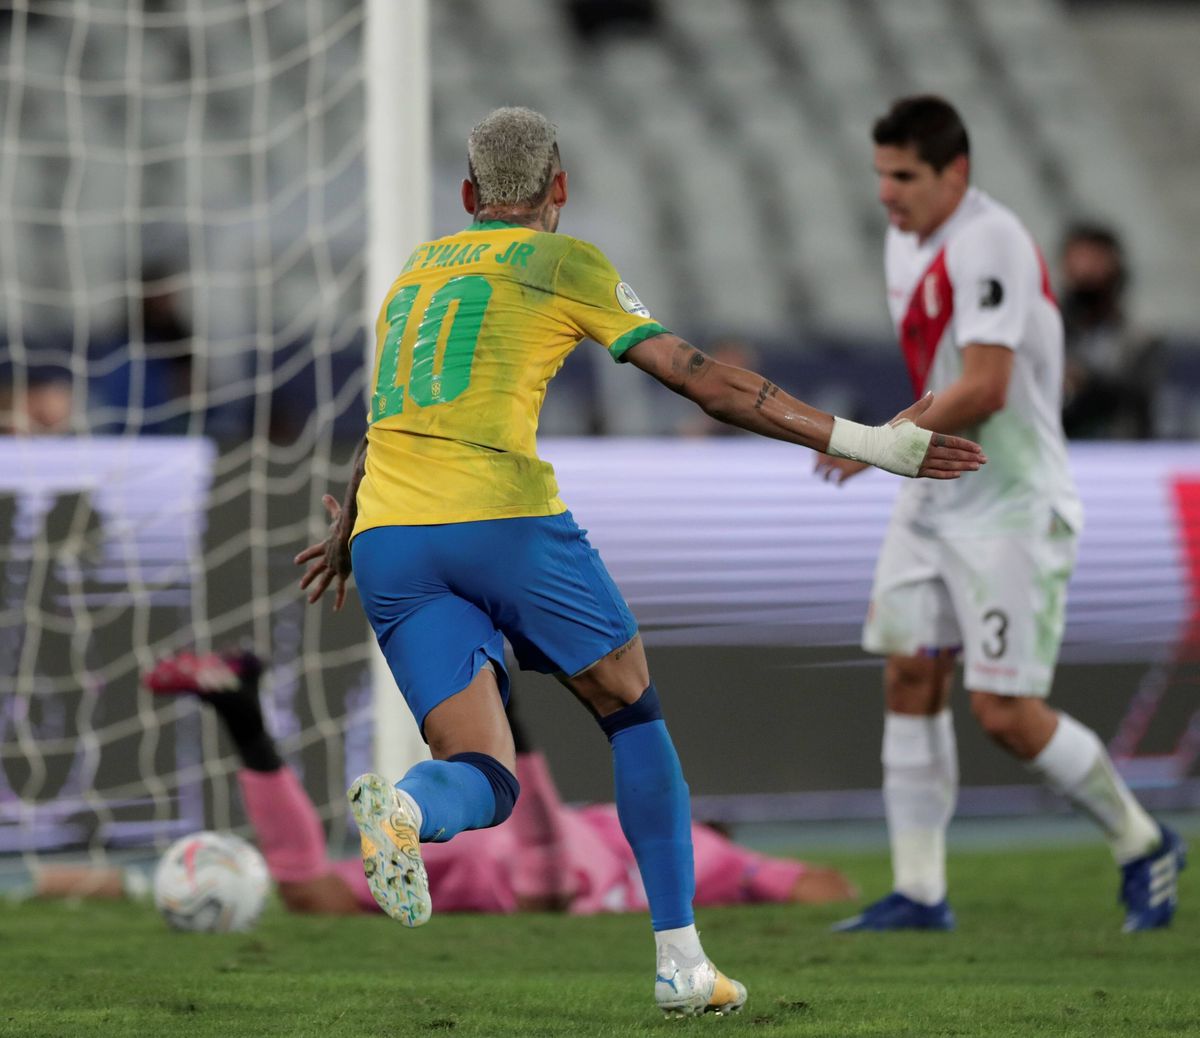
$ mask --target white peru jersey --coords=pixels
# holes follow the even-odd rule
[[[915,522],[936,531],[961,534],[1043,530],[1056,516],[1078,532],[1082,525],[1082,509],[1069,471],[1060,415],[1064,356],[1062,323],[1043,259],[1031,236],[1012,211],[973,187],[949,219],[926,242],[890,226],[885,240],[885,265],[889,307],[916,392],[945,390],[961,376],[961,348],[971,344],[999,344],[1015,351],[1014,364],[1005,407],[977,426],[961,430],[961,435],[981,443],[989,460],[985,468],[952,481],[914,480],[903,485],[900,504]]]

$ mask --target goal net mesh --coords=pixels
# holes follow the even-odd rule
[[[190,698],[153,698],[139,689],[139,677],[158,657],[181,648],[250,647],[268,661],[261,694],[269,725],[334,833],[344,833],[346,779],[369,761],[370,680],[367,633],[359,611],[307,607],[296,588],[295,552],[324,533],[321,494],[345,485],[352,445],[362,428],[365,252],[364,5],[350,0],[2,0],[0,9],[0,691],[0,853],[32,856],[69,848],[103,859],[119,847],[156,847],[198,827],[244,828],[232,746],[210,712]]]

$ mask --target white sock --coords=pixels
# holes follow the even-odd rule
[[[656,953],[661,957],[668,947],[672,948],[688,963],[704,956],[696,926],[694,924],[684,927],[655,931]]]
[[[893,866],[894,890],[922,904],[934,905],[946,897],[945,833],[955,807],[958,784],[958,764],[952,714],[949,708],[929,717],[888,712],[885,716],[882,758],[884,774],[883,789]]]
[[[152,876],[143,868],[132,866],[122,869],[122,889],[125,896],[131,900],[142,901],[151,899],[153,892],[153,883]]]
[[[410,809],[415,819],[415,827],[418,833],[420,832],[423,824],[423,812],[413,797],[404,790],[396,786],[395,789],[397,794],[405,803]]]
[[[1134,797],[1126,784],[1116,772],[1105,748],[1095,733],[1067,714],[1059,712],[1057,726],[1049,742],[1027,766],[1052,788],[1094,819],[1102,828],[1117,864],[1125,864],[1154,850],[1161,841],[1160,829]]]

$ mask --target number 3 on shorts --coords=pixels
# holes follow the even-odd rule
[[[386,313],[388,328],[384,341],[377,380],[371,406],[371,422],[402,413],[408,398],[421,407],[447,403],[461,395],[469,383],[474,354],[484,317],[492,292],[492,285],[483,276],[469,275],[452,279],[435,292],[424,310],[413,347],[410,369],[404,382],[398,376],[400,347],[419,289],[416,285],[403,286],[389,302]],[[437,350],[451,306],[458,302],[446,334],[440,372],[434,370]]]
[[[999,659],[1006,653],[1008,646],[1007,636],[1009,623],[1008,615],[1000,609],[992,609],[984,614],[983,619],[984,623],[990,625],[989,641],[984,644],[983,649],[984,655],[989,659]]]

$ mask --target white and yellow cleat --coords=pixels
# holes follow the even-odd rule
[[[655,985],[655,998],[658,1006],[667,1017],[684,1017],[712,1013],[723,1015],[738,1012],[746,1002],[747,992],[743,984],[725,976],[703,954],[689,962],[674,948],[668,947],[659,953]]]
[[[432,909],[427,874],[421,857],[418,825],[410,806],[391,784],[378,775],[369,773],[357,778],[347,793],[355,821],[360,831],[362,862],[369,887],[376,902],[386,914],[408,927],[417,927],[429,921]]]

